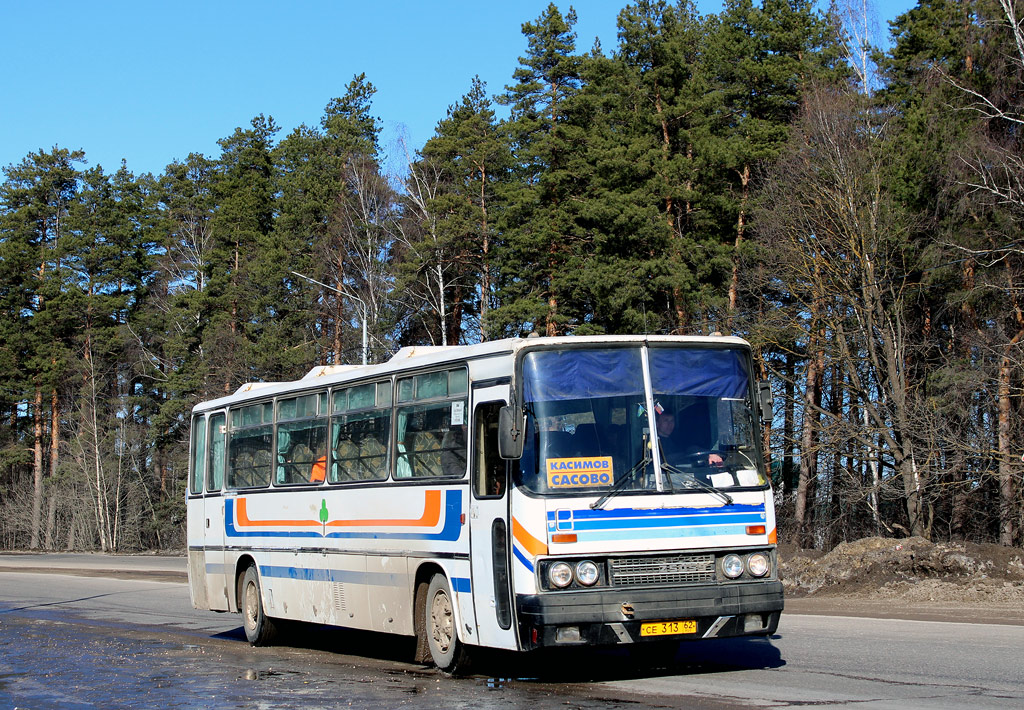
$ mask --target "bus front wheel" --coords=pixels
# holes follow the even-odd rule
[[[277,628],[272,618],[266,616],[264,612],[258,572],[256,566],[252,565],[247,568],[239,584],[239,604],[242,615],[244,631],[249,642],[252,646],[262,646],[269,645],[277,635]]]
[[[426,597],[425,619],[424,630],[431,657],[434,663],[440,670],[454,674],[464,671],[468,668],[468,654],[463,643],[459,640],[454,611],[454,600],[447,580],[443,574],[435,574],[431,580]]]

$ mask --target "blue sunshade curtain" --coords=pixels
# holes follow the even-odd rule
[[[671,394],[712,397],[743,398],[747,393],[748,376],[744,354],[741,350],[662,348],[651,348],[649,357],[653,392],[657,394]]]
[[[540,401],[557,401],[642,394],[644,390],[642,368],[639,348],[605,350],[589,349],[562,351],[544,351],[528,353],[524,359],[525,390],[524,397],[527,402]]]

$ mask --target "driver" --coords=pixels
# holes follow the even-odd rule
[[[662,453],[663,459],[671,463],[677,463],[681,459],[709,449],[714,447],[707,441],[701,441],[700,432],[707,429],[707,422],[690,421],[688,427],[677,427],[676,414],[670,411],[666,410],[657,415],[657,428],[659,443]],[[712,466],[723,466],[723,459],[718,453],[708,452],[706,463],[702,460],[698,464]],[[694,411],[692,419],[698,415]]]

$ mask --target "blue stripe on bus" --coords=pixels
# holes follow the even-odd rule
[[[524,555],[516,545],[512,545],[512,550],[515,557],[532,573],[536,570],[531,560]]]
[[[651,509],[622,508],[609,510],[597,509],[576,509],[568,511],[548,511],[547,516],[548,522],[555,522],[557,512],[568,512],[573,520],[594,519],[607,520],[619,518],[634,518],[676,516],[692,516],[730,514],[743,513],[758,513],[763,514],[765,510],[764,503],[749,505],[731,504],[733,505],[699,508],[689,508],[681,507],[673,508]]]
[[[696,528],[731,526],[741,527],[752,524],[764,524],[766,517],[764,504],[752,505],[734,505],[726,507],[687,509],[677,508],[655,510],[635,509],[628,508],[605,511],[584,509],[551,511],[547,516],[547,528],[549,532],[561,532],[649,530],[661,528],[672,528],[681,531]]]
[[[614,530],[664,528],[668,527],[683,528],[722,525],[740,525],[765,524],[764,516],[745,514],[733,515],[701,516],[699,518],[671,516],[667,516],[660,518],[613,520],[606,521],[596,520],[575,520],[570,529],[574,531],[589,530]]]
[[[406,575],[317,568],[269,565],[260,565],[260,574],[265,577],[298,580],[305,581],[328,582],[398,587],[406,584]]]
[[[621,541],[639,539],[647,540],[653,539],[706,537],[728,535],[746,535],[745,526],[741,525],[727,526],[655,528],[654,529],[632,530],[628,529],[610,530],[583,531],[576,533],[578,543],[601,541]]]
[[[271,565],[261,565],[259,569],[262,576],[269,578],[291,579],[303,581],[357,584],[380,586],[401,587],[407,583],[406,575],[372,572],[362,572],[358,571]],[[450,581],[454,592],[463,593],[472,593],[471,579],[462,577],[452,577]]]

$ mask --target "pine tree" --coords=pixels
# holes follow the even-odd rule
[[[548,335],[562,334],[587,315],[572,304],[572,281],[586,247],[584,238],[575,227],[571,199],[577,184],[570,165],[583,134],[567,118],[568,103],[580,88],[580,57],[575,54],[575,12],[571,9],[564,17],[552,3],[535,22],[524,23],[522,30],[529,46],[513,76],[516,83],[507,87],[499,102],[512,108],[508,126],[513,148],[517,188],[511,191],[503,228],[505,239],[501,260],[500,308],[494,313],[494,332],[513,333],[534,328]]]
[[[387,187],[380,175],[378,152],[379,120],[371,115],[372,98],[377,89],[360,73],[347,84],[345,94],[329,101],[318,127],[301,126],[281,142],[275,154],[279,172],[280,211],[276,228],[284,243],[290,247],[289,260],[293,291],[301,293],[305,307],[317,315],[308,329],[324,362],[341,363],[353,358],[351,354],[360,350],[351,342],[358,339],[364,309],[361,303],[381,303],[374,311],[375,337],[379,340],[384,327],[380,317],[384,307],[379,288],[355,291],[350,273],[360,269],[365,275],[381,266],[373,260],[373,246],[361,250],[357,234],[347,241],[339,239],[353,207],[369,207],[369,202],[360,204],[357,183],[372,181],[376,187],[365,195],[374,203],[383,193],[378,188]],[[363,214],[371,223],[375,217]],[[364,284],[375,280],[363,278]]]
[[[730,319],[738,308],[739,265],[749,230],[750,202],[757,165],[778,155],[788,136],[788,127],[798,110],[803,90],[815,83],[836,81],[847,73],[839,64],[840,51],[834,27],[814,9],[811,0],[765,0],[761,7],[755,7],[752,0],[727,0],[709,39],[708,57],[716,71],[713,88],[720,103],[715,108],[716,125],[704,150],[721,168],[717,190],[721,196],[717,208],[723,232],[732,246],[732,263],[726,308]]]
[[[9,314],[18,332],[9,332],[10,342],[22,344],[15,350],[8,345],[6,358],[16,363],[20,372],[6,386],[31,415],[31,432],[24,445],[32,451],[32,501],[28,546],[33,549],[41,547],[43,527],[42,512],[45,478],[55,476],[59,465],[60,435],[61,387],[71,354],[68,344],[75,330],[75,290],[65,288],[66,262],[71,237],[67,224],[69,212],[77,199],[80,171],[76,165],[84,161],[84,152],[55,148],[49,152],[39,151],[28,156],[19,164],[5,169],[6,180],[0,189],[0,232],[3,236],[5,262],[24,270],[18,275],[7,271],[8,304],[19,308],[19,312]]]
[[[114,550],[124,545],[127,530],[134,536],[141,534],[139,525],[124,525],[127,516],[146,512],[151,519],[155,512],[147,481],[151,450],[145,438],[147,401],[142,395],[137,344],[132,327],[143,306],[153,274],[152,256],[155,236],[152,222],[153,204],[143,183],[122,166],[113,176],[108,176],[98,167],[84,173],[79,198],[69,216],[74,235],[67,259],[67,293],[76,295],[77,328],[72,345],[75,356],[72,381],[68,386],[75,404],[64,415],[73,442],[68,481],[54,492],[61,497],[70,496],[76,485],[91,491],[96,534],[102,550]],[[131,547],[139,547],[142,539],[134,537]]]
[[[210,253],[210,274],[207,293],[218,302],[205,335],[207,351],[219,357],[212,365],[215,380],[219,381],[226,394],[242,383],[263,377],[268,368],[266,347],[280,347],[280,343],[260,342],[258,336],[270,326],[274,314],[268,311],[268,293],[277,291],[276,268],[283,266],[271,240],[275,207],[274,170],[272,155],[273,139],[278,129],[272,120],[260,115],[253,119],[249,129],[237,128],[232,135],[219,141],[222,151],[213,188],[217,206],[211,222],[214,247]]]
[[[574,119],[587,131],[584,165],[593,165],[580,218],[594,238],[594,250],[585,272],[594,309],[593,326],[608,332],[687,331],[697,303],[702,300],[700,274],[703,262],[699,240],[699,176],[694,148],[695,135],[703,120],[700,104],[706,92],[699,60],[704,39],[702,25],[689,2],[671,6],[665,2],[644,0],[626,8],[619,14],[619,46],[613,58],[593,55],[583,65],[585,85],[575,101]]]

